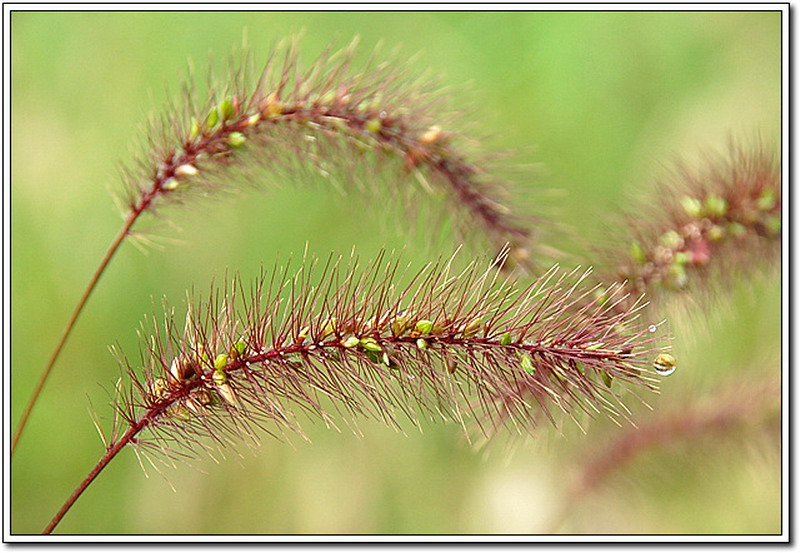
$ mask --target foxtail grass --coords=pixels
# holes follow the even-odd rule
[[[142,332],[142,361],[134,366],[122,352],[118,356],[126,375],[117,392],[115,424],[105,442],[106,452],[44,531],[49,533],[104,467],[128,444],[140,455],[179,458],[204,453],[214,456],[243,441],[255,443],[261,434],[301,433],[304,418],[320,419],[330,426],[357,424],[357,418],[371,417],[399,429],[402,418],[417,426],[422,418],[452,420],[466,429],[466,420],[476,420],[486,434],[508,425],[530,428],[540,420],[556,421],[556,413],[619,416],[627,411],[619,387],[615,392],[607,383],[612,378],[635,395],[657,389],[658,376],[652,362],[668,348],[651,323],[639,319],[637,306],[620,313],[612,307],[624,298],[619,286],[609,286],[599,299],[581,271],[560,272],[556,267],[527,285],[499,275],[493,261],[483,266],[474,262],[459,270],[453,259],[436,262],[413,274],[401,268],[398,260],[381,256],[359,268],[357,260],[304,261],[297,272],[276,267],[248,287],[238,277],[221,289],[213,287],[206,300],[192,303],[182,323],[168,307],[162,323],[157,316]]]
[[[164,217],[168,208],[212,195],[275,182],[279,184],[304,182],[311,173],[349,194],[367,195],[382,206],[398,202],[415,211],[420,190],[444,195],[446,209],[452,213],[462,236],[483,235],[494,252],[510,244],[509,261],[529,265],[530,222],[515,215],[508,206],[508,191],[501,179],[491,176],[471,154],[452,117],[443,108],[443,94],[410,73],[397,58],[381,63],[375,56],[360,66],[356,63],[356,42],[339,52],[329,46],[314,63],[302,66],[296,39],[276,48],[258,73],[250,55],[243,55],[228,76],[204,87],[188,82],[180,98],[167,108],[161,118],[152,119],[143,134],[141,153],[123,170],[124,192],[118,198],[124,221],[78,301],[45,366],[18,423],[12,441],[12,456],[41,392],[91,294],[120,246],[131,238],[147,239],[136,227],[146,215]]]

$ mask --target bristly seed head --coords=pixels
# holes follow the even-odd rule
[[[676,175],[675,182],[661,190],[658,195],[657,207],[639,209],[630,217],[628,228],[624,230],[627,239],[634,238],[627,255],[622,256],[612,251],[604,252],[609,260],[627,259],[612,277],[600,275],[604,279],[615,278],[628,280],[633,298],[645,291],[656,297],[660,291],[682,291],[696,285],[730,281],[733,276],[750,272],[780,258],[781,176],[776,157],[764,146],[749,148],[732,146],[727,158],[712,159],[699,172],[681,168]]]
[[[353,48],[334,54],[331,49],[307,70],[301,70],[295,43],[284,50],[273,52],[261,77],[249,79],[252,69],[248,66],[233,70],[229,82],[223,84],[224,95],[210,90],[207,99],[188,97],[185,109],[175,109],[147,135],[147,153],[135,161],[136,170],[129,172],[126,216],[135,219],[177,195],[167,194],[179,187],[179,181],[191,177],[191,194],[180,194],[180,201],[206,196],[205,192],[230,189],[243,179],[249,183],[289,181],[298,168],[308,166],[315,173],[334,179],[337,168],[345,178],[336,181],[349,184],[359,191],[375,188],[382,205],[389,205],[387,193],[394,198],[408,198],[416,213],[420,210],[408,193],[419,179],[428,190],[446,195],[445,205],[459,214],[455,219],[459,240],[487,238],[492,251],[509,245],[508,265],[529,267],[537,261],[530,259],[528,222],[512,214],[506,205],[512,205],[504,184],[478,164],[455,132],[443,132],[442,124],[450,128],[452,122],[441,114],[440,100],[431,88],[403,75],[401,63],[388,63],[366,70],[355,69]],[[251,166],[279,175],[250,175]],[[176,135],[176,129],[184,129],[182,136]],[[235,165],[239,170],[223,170]]]
[[[211,293],[214,302],[193,306],[184,325],[172,320],[148,342],[144,374],[129,368],[133,384],[131,391],[116,407],[129,424],[146,429],[150,437],[136,442],[169,451],[166,443],[194,444],[202,435],[224,444],[236,435],[251,434],[268,420],[290,431],[302,432],[295,412],[304,411],[332,421],[321,400],[327,397],[352,416],[371,415],[397,426],[396,413],[403,412],[416,423],[419,416],[440,412],[460,422],[464,416],[477,418],[485,432],[508,423],[530,428],[544,416],[555,424],[554,407],[574,417],[580,412],[606,411],[611,417],[628,417],[620,396],[626,388],[654,389],[654,377],[669,361],[646,324],[635,324],[637,306],[619,313],[620,287],[612,286],[599,295],[581,284],[587,274],[551,271],[527,286],[499,279],[497,273],[473,263],[463,270],[454,269],[455,260],[436,263],[414,276],[406,287],[397,286],[403,279],[398,262],[381,257],[359,270],[356,258],[348,264],[330,259],[317,275],[312,261],[295,274],[264,275],[253,289],[238,283],[225,294]],[[293,297],[291,310],[284,309],[287,293]],[[615,391],[609,387],[611,380],[620,384]]]

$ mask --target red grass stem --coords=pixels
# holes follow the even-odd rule
[[[130,427],[126,433],[115,444],[108,448],[106,452],[89,474],[81,483],[70,496],[42,533],[45,534],[50,534],[81,495],[108,464],[121,450],[126,445],[131,442],[134,436],[144,428],[148,423],[147,419],[142,419],[139,425]]]

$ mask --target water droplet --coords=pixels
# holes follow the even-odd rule
[[[658,374],[662,376],[668,376],[674,373],[677,367],[675,357],[668,354],[659,354],[653,362],[653,367]]]
[[[648,327],[648,331],[651,333],[653,333],[657,331],[657,326],[653,324],[652,324]]]

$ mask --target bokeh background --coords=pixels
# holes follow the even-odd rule
[[[730,136],[778,142],[780,127],[780,13],[26,13],[12,13],[12,309],[11,424],[15,424],[66,318],[120,223],[109,192],[119,187],[118,164],[127,160],[148,112],[158,109],[183,80],[188,58],[204,68],[210,52],[220,61],[242,41],[244,28],[257,57],[266,55],[274,41],[304,29],[303,51],[309,60],[334,38],[344,43],[358,33],[365,53],[380,41],[410,55],[415,72],[430,69],[450,90],[452,104],[469,103],[471,124],[490,149],[517,151],[517,161],[530,167],[517,184],[540,196],[543,215],[563,225],[554,237],[560,247],[602,236],[621,206],[664,176],[676,155],[694,159],[702,149],[724,149]],[[145,476],[132,451],[122,452],[61,522],[61,533],[250,533],[456,533],[780,533],[780,443],[773,419],[652,448],[617,467],[591,492],[565,499],[582,467],[622,434],[633,430],[597,420],[583,436],[565,421],[563,435],[546,428],[534,439],[500,441],[478,452],[466,443],[455,424],[429,424],[421,434],[409,426],[407,436],[365,420],[363,439],[309,423],[310,442],[281,443],[266,437],[255,455],[247,449],[218,464],[206,459]],[[420,265],[435,255],[421,235],[403,233],[404,222],[386,225],[389,214],[379,200],[368,211],[318,187],[277,186],[264,193],[250,192],[187,210],[170,210],[168,218],[176,227],[159,227],[157,235],[180,240],[144,254],[127,243],[107,271],[52,375],[12,464],[11,531],[37,534],[101,455],[103,448],[88,415],[90,401],[108,425],[108,393],[119,373],[107,346],[114,344],[137,358],[136,327],[163,295],[180,307],[188,287],[203,287],[230,267],[250,279],[280,254],[348,252],[354,245],[365,258],[384,248],[405,248],[406,259]],[[752,391],[747,382],[778,376],[780,369],[780,282],[776,273],[724,289],[724,300],[696,309],[667,310],[680,368],[651,400],[654,411],[632,406],[643,426],[714,398],[719,390],[742,383],[741,395],[731,395],[732,408]]]

